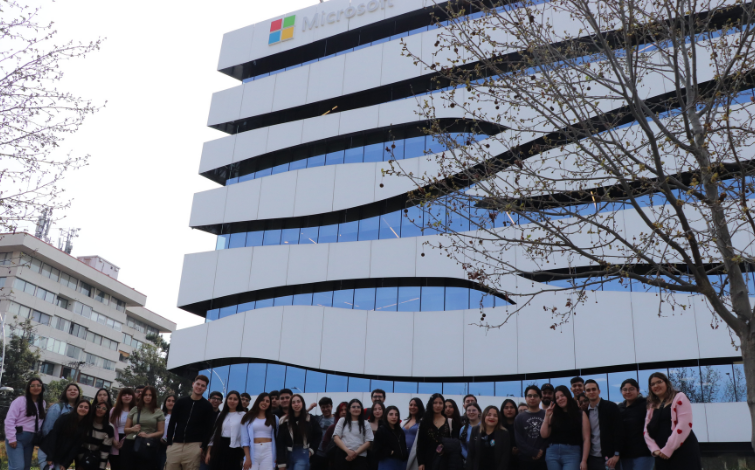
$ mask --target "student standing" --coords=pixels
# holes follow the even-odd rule
[[[301,395],[295,394],[291,399],[288,408],[288,414],[280,420],[280,428],[277,438],[277,460],[279,468],[289,468],[293,470],[309,470],[309,459],[314,453],[322,438],[319,425],[310,416],[306,409],[305,401]]]
[[[525,411],[519,413],[515,420],[514,428],[516,441],[518,450],[518,461],[520,470],[546,470],[546,466],[544,457],[547,444],[541,435],[540,430],[545,417],[545,411],[540,409],[541,397],[540,389],[534,385],[530,385],[525,390],[525,397],[527,408]]]
[[[590,402],[586,395],[583,393],[575,397],[579,405],[583,412],[587,413],[589,406]]]
[[[553,403],[555,390],[554,386],[550,383],[542,384],[541,391],[542,396],[541,405],[541,409],[546,409]]]
[[[452,420],[445,415],[445,400],[441,394],[436,393],[431,396],[427,405],[427,410],[422,420],[418,431],[416,452],[419,470],[433,470],[438,465],[442,465],[446,468],[458,468],[462,467],[461,445],[458,439],[460,428],[453,429]]]
[[[241,408],[241,397],[238,391],[231,391],[227,393],[224,407],[215,421],[213,433],[204,462],[213,470],[237,470],[241,469],[244,456],[241,439],[241,421],[245,413]]]
[[[462,455],[465,460],[468,458],[468,445],[471,438],[471,433],[472,429],[480,425],[482,412],[479,406],[476,402],[470,402],[467,406],[465,411],[466,423],[462,426],[459,437],[462,445]]]
[[[336,409],[334,417],[334,423],[329,427],[327,429],[323,436],[322,442],[322,446],[328,458],[329,466],[332,466],[332,454],[336,445],[332,438],[336,426],[339,419],[347,417],[349,414],[349,406],[347,402],[341,402]]]
[[[100,388],[95,395],[92,405],[103,402],[107,404],[109,409],[112,409],[113,407],[112,399],[108,390],[104,388]]]
[[[257,470],[273,470],[276,465],[277,457],[275,440],[279,426],[279,418],[273,414],[271,396],[266,393],[261,393],[257,397],[252,407],[244,416],[241,421],[241,434],[242,446],[245,456],[243,470],[249,470],[253,467]]]
[[[85,432],[78,454],[75,459],[76,468],[86,469],[97,468],[101,470],[105,470],[108,460],[115,433],[113,426],[108,421],[110,409],[106,401],[95,401],[90,411],[89,425]]]
[[[60,417],[55,423],[43,442],[41,447],[46,456],[46,463],[53,470],[64,470],[69,468],[77,455],[89,427],[90,412],[91,404],[86,400],[80,398],[75,405],[74,410]]]
[[[208,378],[203,375],[198,375],[192,384],[192,392],[189,396],[178,399],[174,407],[168,430],[167,440],[168,448],[167,453],[166,470],[197,470],[199,466],[202,450],[207,444],[214,421],[214,415],[213,408],[203,396],[209,382]]]
[[[372,450],[378,462],[378,470],[405,470],[407,466],[408,452],[406,445],[406,438],[400,424],[400,413],[397,407],[393,406],[388,406],[385,411],[385,419],[375,434],[371,451]],[[374,412],[375,406],[372,407]]]
[[[111,470],[120,470],[124,468],[121,463],[121,449],[125,441],[125,427],[129,411],[135,404],[135,393],[133,389],[129,388],[122,388],[119,392],[116,399],[114,407],[110,411],[110,416],[109,421],[115,430],[115,435],[109,458],[111,466]]]
[[[461,419],[462,425],[466,425],[468,421],[467,422],[466,410],[470,403],[477,403],[477,401],[476,397],[472,394],[468,394],[464,396],[463,401],[463,407],[464,413],[461,417]]]
[[[424,415],[425,411],[424,405],[419,398],[412,398],[409,403],[409,417],[403,425],[404,433],[406,437],[406,446],[409,453],[407,464],[407,470],[416,470],[418,466],[416,451],[417,442],[416,439],[420,423]]]
[[[244,411],[244,412],[248,412],[249,411],[249,407],[251,403],[251,395],[245,392],[241,394],[241,409],[245,410]]]
[[[9,408],[5,420],[6,448],[9,470],[29,470],[31,466],[34,447],[33,442],[36,433],[43,428],[45,416],[46,404],[43,398],[44,392],[44,386],[40,378],[33,378],[27,382],[24,395],[14,399]]]
[[[384,404],[386,397],[386,392],[381,389],[374,389],[371,393],[371,400],[372,404],[378,403]],[[371,408],[369,408],[365,408],[364,413],[366,419],[370,416]]]
[[[44,438],[51,432],[55,423],[63,416],[73,411],[81,395],[79,387],[76,383],[69,383],[62,391],[57,404],[53,405],[47,410],[44,422],[41,429],[42,435]],[[44,468],[44,465],[47,461],[47,456],[41,447],[37,451],[38,459],[38,464],[40,468]]]
[[[322,436],[324,436],[328,428],[335,423],[335,418],[332,413],[333,405],[332,399],[328,397],[322,397],[318,403],[322,414],[318,416],[313,416],[316,420],[320,428]],[[311,460],[311,466],[313,470],[327,470],[328,466],[328,460],[323,443],[324,439],[321,440],[317,447],[315,454]]]
[[[368,423],[372,430],[374,435],[383,423],[385,415],[385,405],[380,401],[375,401],[368,414]],[[371,470],[377,470],[378,466],[378,459],[371,446],[367,451],[368,467]]]
[[[290,403],[293,393],[290,389],[282,389],[279,391],[278,404],[278,408],[274,413],[280,418],[282,418],[288,414]]]
[[[572,395],[575,399],[585,392],[584,388],[585,382],[583,378],[578,376],[570,379],[571,391]]]
[[[159,460],[159,469],[164,469],[167,457],[167,434],[172,411],[175,405],[177,398],[176,394],[170,394],[163,400],[162,410],[165,416],[164,431],[163,435],[160,441]]]
[[[692,411],[690,402],[684,393],[676,391],[665,374],[657,372],[650,375],[649,380],[648,408],[645,429],[645,440],[650,451],[655,458],[655,470],[701,470],[701,461],[699,444],[693,430]]]
[[[268,393],[271,401],[272,412],[277,416],[278,416],[279,412],[279,391],[275,390]]]
[[[502,425],[500,414],[498,408],[494,406],[487,406],[483,412],[483,418],[480,426],[473,428],[469,446],[469,455],[465,466],[465,470],[508,470],[510,458],[510,437],[508,432]]]
[[[134,400],[134,406],[136,406],[136,405],[141,398],[141,394],[143,390],[145,387],[145,385],[138,385],[138,386],[134,388],[134,395],[135,393]]]
[[[549,440],[549,445],[546,451],[545,461],[549,470],[586,470],[588,457],[590,450],[590,425],[588,417],[579,407],[566,386],[560,385],[555,389],[555,401],[545,411],[545,417],[540,431],[543,438]]]
[[[165,415],[157,405],[157,392],[153,386],[147,386],[142,390],[141,398],[135,407],[130,408],[124,429],[126,433],[125,441],[121,449],[121,463],[124,470],[135,468],[150,470],[158,470],[159,460],[159,455],[156,453],[148,459],[136,453],[134,447],[136,438],[151,439],[156,445],[164,434]]]
[[[460,431],[462,423],[461,418],[460,411],[455,401],[451,399],[446,399],[444,403],[444,413],[447,418],[451,419],[452,424],[452,428],[459,429]]]
[[[364,420],[362,403],[357,399],[352,399],[348,405],[349,415],[339,420],[336,425],[333,436],[333,440],[340,450],[334,459],[334,468],[337,470],[367,470],[367,461],[366,452],[374,438],[371,427]]]
[[[622,394],[625,400],[618,405],[623,425],[623,440],[620,450],[622,470],[653,470],[654,460],[647,446],[644,436],[644,425],[647,412],[647,400],[640,395],[638,382],[631,378],[623,381],[620,388]]]
[[[511,449],[511,454],[509,466],[509,470],[518,470],[518,449],[516,443],[516,438],[514,428],[515,420],[519,412],[516,403],[511,399],[507,399],[502,403],[501,410],[503,417],[503,426],[509,433]]]
[[[605,470],[606,467],[612,469],[616,467],[620,458],[620,446],[622,442],[623,425],[618,407],[615,403],[600,398],[600,390],[596,381],[589,379],[585,383],[585,393],[590,401],[588,409],[588,415],[591,431],[591,443],[590,454],[588,458],[588,470]]]

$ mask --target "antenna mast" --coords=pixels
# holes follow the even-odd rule
[[[78,237],[79,228],[73,228],[67,230],[63,229],[59,229],[61,236],[58,240],[58,248],[66,253],[70,255],[72,251],[73,247],[72,240]]]

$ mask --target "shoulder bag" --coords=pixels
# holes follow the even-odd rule
[[[138,458],[143,461],[156,461],[158,456],[159,442],[156,438],[149,438],[136,436],[133,449]],[[140,424],[140,420],[141,410],[138,410],[136,424]]]
[[[90,449],[85,441],[82,447],[82,454],[81,458],[77,459],[76,466],[77,470],[80,466],[82,470],[98,470],[100,466],[101,460],[101,453],[99,447],[95,450]],[[90,429],[89,436],[93,435],[93,429]]]
[[[39,427],[39,418],[38,420],[39,412],[39,405],[35,402],[35,430],[34,435],[32,441],[32,446],[37,446],[37,447],[41,445],[44,437]]]

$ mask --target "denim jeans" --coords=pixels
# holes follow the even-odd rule
[[[546,449],[545,460],[548,470],[579,470],[581,461],[582,451],[581,446],[561,444],[553,444]]]
[[[6,449],[8,460],[8,470],[29,470],[31,466],[31,462],[34,448],[32,444],[34,433],[25,431],[16,434],[16,449],[12,448],[9,444],[6,445]]]
[[[650,456],[643,457],[639,457],[630,459],[620,459],[620,464],[621,470],[653,470],[654,466],[654,457]]]
[[[288,470],[309,470],[310,466],[309,457],[309,449],[305,449],[301,447],[294,447],[289,456],[289,461]]]

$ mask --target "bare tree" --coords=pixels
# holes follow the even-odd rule
[[[45,25],[37,23],[39,9],[32,9],[13,0],[0,2],[0,231],[14,231],[20,224],[33,221],[44,209],[60,209],[68,206],[70,202],[59,198],[63,190],[58,184],[66,171],[76,169],[86,165],[88,157],[61,153],[58,148],[66,135],[76,132],[86,117],[100,109],[89,101],[60,90],[56,87],[63,77],[62,66],[65,60],[85,57],[87,53],[100,49],[101,40],[85,44],[70,42],[59,44],[54,43],[56,33],[52,23]]]
[[[750,300],[755,224],[752,213],[754,127],[753,4],[729,0],[620,0],[613,2],[582,0],[523,1],[511,6],[493,0],[450,1],[431,59],[406,44],[404,53],[426,72],[435,72],[434,92],[418,97],[423,116],[434,123],[426,129],[442,149],[432,150],[420,172],[408,170],[407,161],[392,161],[389,174],[411,178],[416,188],[409,193],[410,203],[423,207],[424,220],[412,219],[428,233],[441,233],[440,241],[427,242],[461,264],[469,278],[511,301],[509,316],[526,307],[544,308],[554,316],[553,329],[564,323],[587,301],[589,293],[609,284],[617,288],[654,290],[658,293],[659,315],[668,307],[684,312],[695,298],[704,298],[712,313],[713,328],[723,321],[742,353],[751,415],[755,413],[755,320]],[[460,140],[443,125],[449,118],[462,116],[472,132],[483,133],[482,123],[499,125],[498,133]],[[500,328],[487,323],[483,312],[480,327]]]

